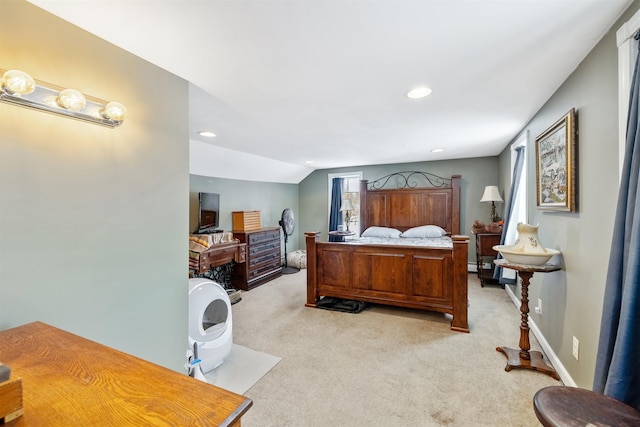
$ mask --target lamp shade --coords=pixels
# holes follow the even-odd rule
[[[350,199],[343,199],[340,211],[350,211],[354,209],[353,205]]]
[[[480,202],[503,202],[503,199],[501,197],[497,186],[486,186],[484,190],[484,194],[480,200]]]

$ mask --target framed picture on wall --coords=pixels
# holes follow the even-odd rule
[[[577,177],[576,162],[577,142],[576,113],[573,107],[569,112],[536,138],[536,190],[537,206],[539,210],[576,212],[576,181]]]

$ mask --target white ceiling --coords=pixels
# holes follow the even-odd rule
[[[498,155],[590,51],[629,4],[631,0],[291,0],[29,0],[35,4],[190,82],[190,145],[192,174],[282,182],[298,182],[314,169],[375,164],[422,161]],[[414,100],[405,97],[407,90],[422,84],[434,90],[430,97]],[[218,136],[211,140],[196,135],[199,130],[212,130]],[[211,168],[210,155],[228,169]],[[443,153],[431,153],[434,148],[445,148]]]

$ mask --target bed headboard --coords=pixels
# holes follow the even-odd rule
[[[404,231],[412,227],[424,225],[438,225],[453,235],[460,234],[460,191],[461,175],[454,175],[449,178],[440,177],[429,173],[415,171],[394,173],[371,182],[364,180],[360,181],[360,221],[362,230],[372,226],[381,226],[394,228]]]

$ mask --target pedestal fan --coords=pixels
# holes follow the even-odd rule
[[[294,213],[289,207],[283,210],[279,224],[282,228],[284,235],[284,265],[282,271],[283,274],[288,274],[297,273],[299,270],[299,268],[293,267],[288,266],[287,253],[287,249],[288,237],[293,234],[295,228],[295,224]]]

